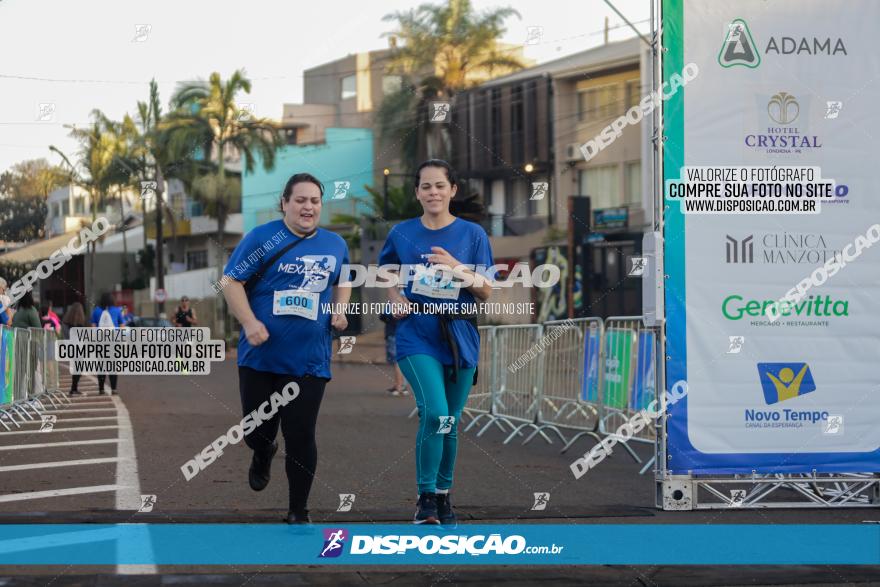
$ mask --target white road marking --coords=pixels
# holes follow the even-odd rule
[[[97,486],[79,487],[73,488],[19,493],[0,495],[0,503],[65,496],[114,491],[121,489],[118,485],[101,485]]]
[[[96,444],[115,444],[119,442],[119,439],[114,438],[112,439],[104,439],[62,442],[31,444],[8,446],[0,446],[0,451],[7,450],[31,449],[36,448],[50,448],[66,446],[91,445]]]
[[[117,420],[117,416],[96,416],[94,417],[70,418],[65,418],[59,417],[57,421],[58,423],[65,422],[75,422],[96,421]],[[42,420],[38,421],[32,421],[20,422],[20,424],[25,425],[42,425]]]
[[[23,470],[29,470],[70,466],[113,463],[117,461],[118,457],[109,457],[105,458],[85,459],[76,460],[34,463],[19,465],[0,466],[0,472],[7,472]]]
[[[121,488],[116,492],[116,510],[137,510],[142,506],[141,491],[133,432],[129,415],[127,408],[118,396],[111,396],[117,409],[119,424],[119,430],[117,452],[116,484]],[[137,545],[117,541],[117,557],[123,558],[123,551],[128,552],[135,548],[149,552],[152,559],[152,551],[148,528],[143,525],[142,530],[137,533],[140,539]],[[128,564],[117,564],[117,574],[157,574],[157,565]]]
[[[109,407],[107,408],[68,408],[60,410],[48,410],[40,412],[42,414],[61,414],[75,412],[93,412],[112,411],[116,408]]]
[[[111,429],[117,429],[118,426],[111,425],[109,426],[98,426],[76,427],[54,428],[51,430],[43,432],[38,429],[36,430],[26,430],[0,431],[0,436],[16,434],[24,434],[47,433],[59,432],[80,431],[102,430]]]

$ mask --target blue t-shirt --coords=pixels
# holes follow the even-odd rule
[[[107,309],[115,327],[119,328],[122,324],[121,307],[115,306],[111,306],[105,309]],[[91,315],[91,324],[99,325],[101,316],[105,308],[96,305]]]
[[[348,249],[344,239],[335,233],[319,228],[315,234],[299,243],[262,272],[263,276],[248,294],[250,306],[256,318],[265,325],[269,333],[268,340],[255,348],[250,345],[242,327],[238,347],[238,365],[261,371],[294,376],[312,375],[329,379],[332,338],[330,320],[331,314],[323,305],[332,303],[332,286],[337,284],[342,267],[349,262]],[[282,248],[302,238],[289,230],[282,219],[257,226],[243,238],[232,254],[223,273],[235,280],[245,282]]]
[[[393,227],[389,234],[378,259],[379,265],[392,264],[429,266],[426,257],[432,253],[431,247],[440,246],[462,264],[476,266],[476,272],[494,279],[489,269],[493,264],[492,252],[488,237],[481,226],[458,218],[444,228],[435,230],[425,227],[419,217],[401,223]],[[435,314],[413,313],[398,322],[396,332],[396,352],[398,360],[417,354],[427,354],[445,365],[453,365],[453,357],[451,351],[443,340],[440,328],[440,318]],[[455,338],[459,349],[459,368],[472,368],[478,364],[480,343],[478,330],[468,320],[451,320],[450,331]],[[457,299],[439,298],[413,293],[414,279],[410,279],[403,292],[406,298],[417,303],[440,304],[458,303],[473,306],[476,302],[474,296],[464,288],[459,288]],[[401,279],[405,278],[408,272],[404,267],[400,272]]]

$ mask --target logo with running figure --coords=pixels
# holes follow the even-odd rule
[[[335,268],[336,259],[328,255],[307,255],[300,258],[303,264],[303,280],[298,289],[316,292],[324,291],[328,284],[329,278]]]
[[[336,529],[328,528],[323,530],[324,536],[324,540],[323,547],[318,558],[332,558],[339,557],[342,553],[344,549],[344,543],[348,536],[348,532],[343,529]]]
[[[718,63],[723,67],[727,68],[739,65],[751,68],[756,68],[761,64],[761,60],[759,52],[746,22],[742,19],[738,18],[729,23],[727,33],[718,56]]]
[[[766,403],[770,405],[815,391],[816,387],[809,365],[805,363],[758,363],[757,365]]]

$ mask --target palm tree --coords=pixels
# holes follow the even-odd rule
[[[71,183],[86,190],[90,198],[93,224],[96,219],[98,209],[106,207],[108,190],[114,180],[114,158],[117,146],[117,140],[108,124],[108,119],[100,110],[96,109],[91,112],[92,122],[87,128],[78,128],[69,125],[70,135],[80,143],[75,166],[68,157],[55,146],[49,146],[50,150],[60,155],[67,169]],[[94,273],[96,246],[97,242],[92,241],[89,245],[89,257],[88,294],[94,295]]]
[[[423,4],[415,9],[386,15],[383,20],[397,22],[397,30],[385,34],[404,43],[394,50],[388,68],[402,74],[405,79],[400,90],[388,96],[379,107],[378,118],[381,135],[404,146],[405,167],[412,172],[419,154],[413,146],[425,143],[425,156],[449,159],[450,143],[446,125],[431,124],[428,110],[429,102],[434,100],[451,101],[456,93],[477,82],[475,75],[482,74],[491,77],[520,69],[525,66],[519,59],[505,54],[498,48],[498,40],[506,30],[502,23],[509,17],[521,15],[511,8],[500,8],[477,13],[469,0],[447,0],[446,4]]]
[[[212,73],[207,83],[200,81],[180,85],[172,99],[173,110],[163,124],[169,134],[169,146],[177,152],[189,150],[194,144],[201,148],[204,166],[212,167],[216,158],[215,179],[192,179],[193,193],[203,202],[207,213],[217,220],[217,279],[221,277],[225,258],[224,233],[227,220],[240,196],[240,185],[229,180],[225,166],[227,157],[234,152],[242,156],[245,170],[252,172],[259,157],[265,170],[274,169],[275,150],[284,144],[277,124],[267,119],[253,117],[236,103],[236,97],[240,92],[251,93],[251,84],[242,70],[237,70],[225,82],[217,72]],[[237,201],[233,195],[234,190],[238,192]],[[221,314],[220,321],[225,322]]]
[[[138,100],[136,120],[126,115],[121,124],[121,131],[125,138],[124,146],[118,150],[117,160],[128,174],[128,184],[140,193],[144,182],[155,182],[154,194],[156,199],[156,271],[157,289],[164,289],[163,245],[164,241],[163,220],[167,220],[172,226],[172,238],[176,239],[176,223],[173,211],[163,203],[166,179],[177,178],[188,184],[198,165],[193,155],[198,144],[185,145],[181,140],[174,147],[170,143],[170,133],[164,122],[156,79],[150,81],[149,99],[145,102]],[[157,302],[157,314],[164,311],[164,302]],[[145,210],[144,223],[146,228],[147,216]],[[146,229],[144,236],[146,245]]]

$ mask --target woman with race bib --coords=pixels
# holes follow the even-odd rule
[[[249,471],[249,484],[254,491],[261,491],[269,483],[271,462],[278,448],[275,438],[280,425],[285,445],[285,465],[289,486],[288,523],[310,523],[307,503],[317,464],[315,428],[325,386],[330,379],[331,327],[342,332],[347,326],[345,314],[329,314],[322,309],[329,304],[348,304],[352,288],[339,282],[342,266],[348,263],[348,249],[344,239],[334,233],[318,227],[324,188],[318,179],[306,172],[290,177],[281,195],[280,208],[283,218],[256,227],[243,238],[231,256],[224,271],[224,295],[232,312],[242,325],[238,349],[239,380],[243,414],[249,414],[293,382],[299,387],[298,396],[245,437],[245,444],[254,451]]]
[[[379,265],[393,264],[402,266],[398,276],[406,282],[402,297],[397,287],[389,288],[389,297],[395,317],[400,318],[396,334],[398,364],[412,388],[419,412],[419,425],[416,442],[416,472],[419,497],[413,523],[454,525],[456,521],[450,497],[457,447],[457,428],[460,415],[476,377],[480,343],[475,314],[477,303],[486,301],[491,293],[493,259],[488,237],[481,226],[453,216],[448,208],[458,188],[455,173],[447,162],[434,159],[423,162],[416,173],[415,195],[423,207],[423,216],[399,223],[390,232],[379,257]]]

